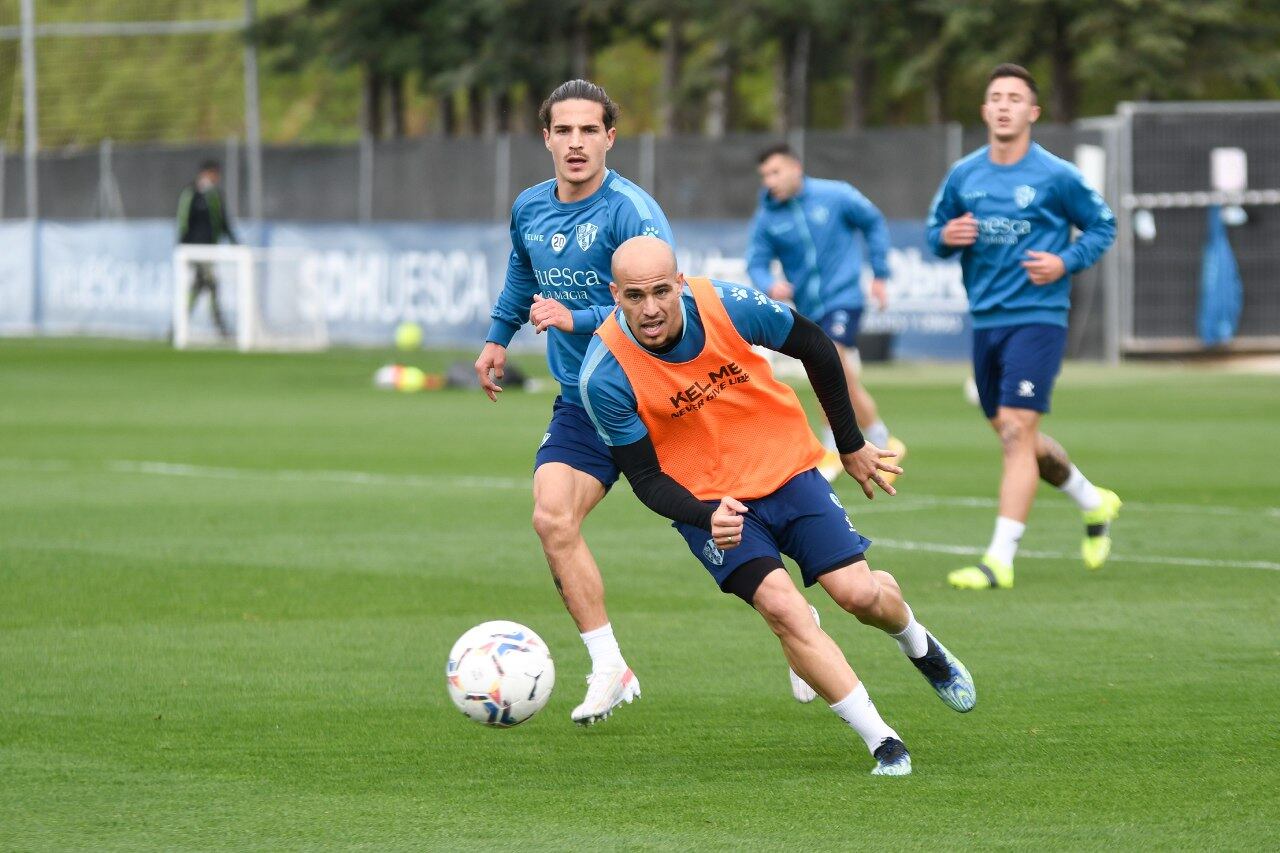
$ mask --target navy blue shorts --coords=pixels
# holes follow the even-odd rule
[[[595,477],[608,489],[617,481],[620,473],[614,462],[610,449],[599,436],[586,410],[582,406],[566,402],[558,395],[554,402],[552,417],[535,457],[534,469],[548,462],[559,462]]]
[[[974,329],[973,346],[973,360],[974,376],[982,408],[988,418],[994,418],[999,406],[1028,409],[1044,413],[1048,412],[1054,382],[1060,370],[1067,340],[1067,328],[1049,323]]]
[[[825,313],[818,324],[832,340],[846,347],[856,348],[863,309],[838,309]]]
[[[800,566],[805,587],[812,586],[821,575],[857,561],[872,543],[858,533],[828,482],[815,468],[794,477],[774,493],[759,499],[743,501],[751,510],[744,518],[743,539],[737,547],[723,551],[716,547],[708,530],[677,522],[672,524],[685,539],[692,552],[722,588],[735,569],[754,559],[770,556],[781,561],[781,553],[789,556]],[[705,502],[718,507],[719,500]]]

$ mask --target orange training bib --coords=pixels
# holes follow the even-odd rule
[[[816,466],[824,455],[793,389],[774,378],[770,366],[739,334],[709,279],[687,278],[707,337],[702,352],[691,361],[672,363],[661,360],[630,338],[612,313],[597,332],[623,369],[636,394],[639,415],[650,433],[662,470],[702,500],[717,500],[725,495],[749,501],[772,493],[798,474]]]

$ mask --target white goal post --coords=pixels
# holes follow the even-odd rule
[[[293,249],[222,245],[181,244],[175,248],[173,258],[173,345],[180,350],[234,341],[239,351],[294,351],[326,349],[328,344],[323,295],[301,275],[302,251]]]

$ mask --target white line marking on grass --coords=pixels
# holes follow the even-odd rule
[[[1144,557],[1128,556],[1113,554],[1109,559],[1114,562],[1213,568],[1242,568],[1280,571],[1280,563],[1267,561],[1242,561],[1189,558],[1153,555]],[[895,549],[965,556],[980,556],[984,551],[980,548],[947,544],[876,538],[872,540],[873,544]],[[1045,559],[1080,559],[1077,553],[1025,550],[1019,550],[1018,556]]]
[[[281,481],[292,482],[319,482],[358,485],[441,488],[530,489],[532,481],[512,478],[453,476],[438,475],[400,475],[350,471],[312,470],[280,470],[213,467],[151,461],[116,460],[107,463],[108,470],[122,473],[232,480]]]
[[[998,507],[998,500],[991,498],[956,496],[902,495],[880,500],[860,507],[859,511],[900,512],[918,511],[938,507],[982,508],[986,509]],[[1233,506],[1125,501],[1122,509],[1139,511],[1196,514],[1233,517],[1263,515],[1280,518],[1280,507],[1259,507],[1253,508]]]
[[[124,473],[228,479],[327,482],[358,485],[516,489],[531,489],[532,479],[438,475],[400,475],[353,471],[264,469],[203,466],[158,461],[112,460],[105,463],[107,470]],[[990,497],[905,494],[894,497],[882,496],[875,503],[857,504],[858,513],[912,512],[939,507],[991,509],[998,507],[998,501]],[[1244,507],[1238,506],[1126,501],[1123,509],[1134,511],[1180,513],[1233,517],[1280,517],[1280,507]],[[90,468],[92,461],[11,459],[0,459],[0,470],[55,472],[68,472]]]

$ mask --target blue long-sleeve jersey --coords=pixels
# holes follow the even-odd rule
[[[992,163],[986,145],[956,163],[945,178],[930,208],[926,237],[935,254],[945,258],[958,252],[975,328],[1044,323],[1066,326],[1070,303],[1070,276],[1091,266],[1115,240],[1114,214],[1099,194],[1088,187],[1078,169],[1034,143],[1023,158],[1010,166]],[[1035,286],[1022,266],[1029,250],[1055,253],[1063,259],[1067,273],[1059,281]],[[971,211],[979,223],[978,242],[964,248],[943,245],[941,233],[948,221]],[[1071,226],[1081,229],[1081,237],[1072,244]]]
[[[561,302],[573,312],[574,334],[550,328],[547,343],[549,371],[561,385],[561,397],[572,404],[581,405],[578,383],[580,367],[594,331],[615,304],[609,289],[612,256],[621,243],[635,236],[651,234],[675,246],[671,230],[663,211],[646,192],[614,171],[608,170],[601,188],[587,198],[571,203],[560,202],[555,195],[556,181],[552,179],[524,190],[513,203],[510,225],[512,247],[504,286],[491,313],[492,322],[486,340],[505,346],[528,320],[534,293]]]
[[[816,321],[835,309],[856,310],[865,304],[861,283],[863,258],[856,234],[863,234],[874,276],[886,279],[890,276],[887,258],[890,241],[884,217],[874,204],[847,182],[805,177],[800,193],[784,202],[778,202],[763,189],[752,224],[747,256],[748,273],[755,287],[766,292],[772,283],[771,262],[777,258],[794,290],[793,298],[799,313]]]

